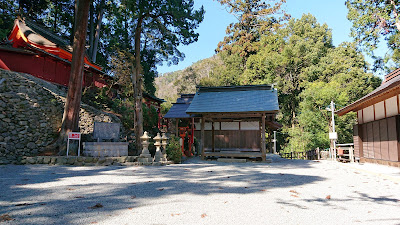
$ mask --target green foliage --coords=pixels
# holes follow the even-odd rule
[[[8,34],[11,30],[13,26],[14,20],[15,19],[18,5],[17,5],[16,1],[12,0],[3,0],[5,1],[0,1],[0,15],[2,15],[0,18],[0,41],[1,41],[6,38]]]
[[[396,68],[400,65],[399,54],[400,56],[400,41],[399,43],[400,35],[400,19],[398,14],[399,12],[400,6],[398,1],[374,0],[368,0],[364,1],[356,0],[347,0],[346,5],[349,10],[347,17],[353,24],[351,35],[355,38],[356,42],[360,44],[367,53],[373,56],[376,60],[375,65],[375,69],[384,67],[389,70]],[[375,56],[373,52],[378,46],[380,39],[381,41],[383,36],[387,42],[388,46],[392,51],[385,56]],[[393,60],[394,64],[392,68],[385,66],[385,65],[389,60]]]
[[[277,30],[261,37],[259,43],[260,48],[256,53],[249,56],[245,66],[241,66],[242,61],[240,55],[231,54],[224,51],[218,54],[224,64],[213,70],[208,77],[201,80],[200,84],[213,86],[222,85],[253,84],[274,84],[277,89],[281,112],[277,117],[278,121],[283,125],[282,131],[278,138],[284,138],[283,142],[279,142],[284,151],[304,151],[318,147],[323,148],[329,147],[328,133],[330,129],[331,119],[331,114],[325,109],[333,99],[338,109],[360,98],[380,85],[380,79],[367,72],[368,66],[363,56],[354,43],[343,43],[337,47],[332,46],[332,32],[326,24],[319,24],[313,15],[305,14],[299,19],[293,19],[289,21],[286,27],[282,27]],[[356,122],[355,113],[350,113],[344,116],[335,118],[337,131],[339,135],[339,143],[352,142],[352,127]]]
[[[321,58],[325,56],[329,48],[332,48],[332,43],[331,32],[326,24],[321,25],[316,21],[315,17],[309,14],[304,14],[301,19],[291,19],[286,27],[278,30],[276,34],[263,37],[261,42],[264,47],[256,54],[249,57],[247,64],[247,69],[241,77],[241,84],[255,84],[276,83],[279,91],[279,100],[283,114],[282,121],[284,125],[290,126],[296,123],[296,113],[298,113],[300,98],[300,94],[304,88],[305,82],[312,82],[318,78],[318,73],[312,73],[308,72],[307,68],[317,65]]]
[[[169,142],[166,148],[167,158],[175,163],[180,163],[182,158],[182,153],[179,141],[179,138],[173,135],[172,135],[169,140]]]
[[[144,122],[143,127],[144,125],[144,130],[149,132],[151,135],[155,135],[158,131],[159,132],[157,125],[158,125],[158,114],[156,108],[153,106],[147,107],[147,105],[143,104],[143,116]]]
[[[209,58],[199,61],[195,63],[189,67],[183,70],[177,71],[172,73],[168,73],[155,79],[155,83],[157,88],[156,95],[161,98],[165,99],[169,104],[176,101],[179,93],[195,93],[197,85],[204,85],[203,80],[214,77],[215,71],[218,67],[224,66],[220,56],[214,56]],[[212,80],[217,80],[213,78]]]
[[[82,101],[89,105],[99,109],[112,112],[118,115],[121,120],[122,124],[127,131],[132,130],[134,125],[133,124],[133,111],[134,107],[133,106],[133,102],[132,98],[126,98],[124,99],[112,97],[117,95],[117,91],[115,89],[105,88],[100,88],[92,87],[84,90],[82,97]]]
[[[256,0],[251,1],[245,0],[217,0],[224,6],[226,6],[230,13],[236,16],[238,21],[229,25],[226,30],[227,36],[218,45],[217,51],[226,51],[230,54],[237,55],[245,59],[250,55],[255,54],[258,50],[258,42],[261,35],[277,29],[281,26],[280,22],[287,19],[289,16],[282,11],[281,7],[285,0],[272,0],[270,5],[264,1]]]
[[[327,55],[321,59],[319,64],[307,68],[307,73],[314,74],[317,70],[319,75],[314,82],[304,82],[304,89],[299,96],[301,101],[299,105],[299,112],[297,118],[298,123],[295,125],[296,129],[286,128],[289,135],[288,143],[284,151],[291,151],[294,149],[303,151],[309,149],[315,149],[316,147],[325,148],[329,147],[328,131],[331,132],[331,113],[325,109],[333,99],[337,107],[344,106],[360,98],[374,89],[380,84],[380,80],[371,74],[365,73],[365,61],[360,52],[356,50],[355,44],[344,43],[338,47],[329,49]],[[338,134],[338,142],[343,143],[352,142],[352,132],[353,126],[356,122],[355,113],[350,113],[340,117],[335,116],[336,131]]]

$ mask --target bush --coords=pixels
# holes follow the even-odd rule
[[[179,138],[173,135],[172,135],[169,140],[169,142],[166,148],[167,158],[175,163],[181,163],[182,153],[179,141]]]

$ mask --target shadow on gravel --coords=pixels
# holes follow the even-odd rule
[[[376,197],[372,197],[367,194],[359,192],[355,192],[360,196],[349,197],[345,198],[337,198],[333,197],[328,199],[326,198],[320,198],[316,197],[316,198],[307,199],[297,198],[297,201],[310,203],[318,205],[322,207],[328,207],[332,209],[348,210],[352,210],[349,208],[347,208],[339,205],[338,203],[351,202],[355,201],[360,202],[372,203],[376,204],[380,204],[396,206],[398,205],[398,199],[392,198],[385,196]],[[277,203],[283,205],[295,207],[301,209],[307,209],[307,207],[302,205],[300,204],[302,203],[296,203],[290,202],[286,200],[280,199],[278,199]]]
[[[296,162],[290,166],[288,162],[273,164],[259,163],[230,164],[208,161],[190,160],[183,164],[159,167],[78,167],[33,165],[27,166],[19,166],[9,165],[0,167],[0,215],[7,214],[16,220],[3,223],[6,224],[78,224],[96,222],[86,220],[90,218],[104,219],[109,216],[117,216],[119,210],[133,210],[138,207],[150,204],[162,204],[152,200],[157,200],[171,195],[188,194],[199,195],[222,194],[246,194],[267,192],[273,189],[292,187],[322,181],[324,177],[316,176],[296,175],[289,172],[285,173],[271,172],[274,167],[308,168],[312,162]],[[176,201],[185,201],[177,196]],[[97,203],[102,204],[93,208]]]

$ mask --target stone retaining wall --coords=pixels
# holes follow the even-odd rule
[[[0,81],[3,77],[6,80],[0,84],[0,161],[3,163],[15,163],[22,160],[22,156],[34,156],[40,153],[42,149],[54,141],[61,126],[61,123],[66,93],[65,89],[30,75],[26,74],[8,71],[0,69]],[[93,129],[94,121],[103,122],[113,122],[120,123],[119,118],[115,115],[104,112],[82,103],[80,113],[80,121],[79,125],[82,136],[89,140]]]

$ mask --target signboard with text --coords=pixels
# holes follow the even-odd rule
[[[80,132],[69,132],[68,135],[68,139],[75,140],[80,140],[81,134]]]
[[[68,134],[67,149],[67,156],[69,156],[69,141],[72,140],[77,140],[79,141],[78,148],[78,156],[80,156],[80,147],[81,133],[79,132],[69,132]]]

